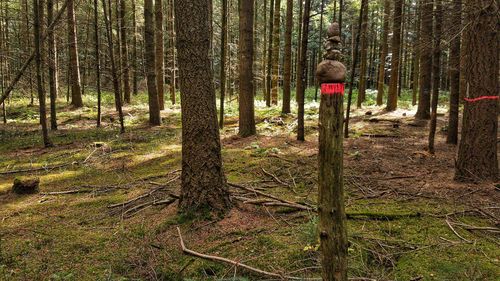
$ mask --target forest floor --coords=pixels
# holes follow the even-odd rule
[[[112,109],[111,94],[103,99],[107,107],[103,117],[103,128],[95,128],[95,98],[85,96],[86,107],[75,111],[64,105],[59,108],[59,130],[50,134],[55,146],[46,150],[42,146],[37,117],[37,108],[19,100],[13,100],[8,107],[9,124],[0,124],[0,280],[272,280],[234,267],[189,256],[182,253],[176,227],[180,227],[186,247],[198,252],[228,258],[266,271],[304,278],[319,277],[317,218],[313,212],[291,209],[287,207],[254,205],[240,202],[258,195],[231,186],[234,206],[224,219],[187,217],[178,214],[175,197],[180,192],[181,144],[180,106],[169,106],[162,114],[164,126],[151,128],[147,124],[146,95],[137,96],[132,105],[125,106],[127,132],[120,136],[116,114]],[[370,106],[354,110],[351,137],[345,141],[345,176],[349,242],[349,276],[368,278],[363,280],[496,280],[500,274],[500,193],[498,183],[458,183],[453,181],[456,146],[445,144],[446,119],[444,103],[439,117],[435,156],[426,152],[428,126],[412,119],[415,109],[403,101],[401,110],[388,114],[383,112],[382,107]],[[310,101],[306,107],[306,142],[295,141],[296,115],[281,116],[279,107],[267,108],[257,101],[258,136],[244,139],[237,137],[237,105],[228,106],[225,130],[221,131],[225,171],[228,181],[304,205],[314,205],[317,197],[317,132],[318,104]],[[10,192],[15,177],[40,177],[40,194],[19,196]]]

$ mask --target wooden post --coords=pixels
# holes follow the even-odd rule
[[[319,118],[319,197],[318,204],[321,260],[322,268],[322,279],[330,281],[347,281],[347,253],[348,247],[344,201],[343,172],[343,108],[344,86],[346,67],[339,61],[341,56],[340,49],[340,33],[338,24],[334,23],[329,26],[327,33],[328,38],[325,44],[326,52],[324,59],[318,66],[316,74],[321,87],[321,96]]]

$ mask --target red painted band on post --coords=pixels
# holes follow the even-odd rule
[[[344,95],[345,87],[344,83],[323,83],[325,84],[321,84],[321,94],[324,95],[336,95],[334,94]]]
[[[499,98],[499,96],[479,96],[481,97],[471,98],[464,98],[465,101],[470,102],[476,102],[482,100],[498,100]]]

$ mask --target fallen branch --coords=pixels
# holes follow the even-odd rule
[[[245,190],[265,197],[273,199],[280,202],[285,203],[292,207],[303,210],[311,211],[315,211],[315,208],[314,208],[310,206],[303,205],[298,203],[286,200],[280,198],[263,192],[257,190],[232,183],[228,183],[230,186]]]
[[[58,165],[50,166],[45,166],[36,168],[24,169],[15,170],[7,171],[0,172],[0,175],[7,175],[12,174],[23,173],[39,171],[45,170],[46,171],[64,167],[78,164],[78,162],[74,162],[70,163],[66,163]]]
[[[379,134],[363,134],[360,136],[364,137],[375,138],[400,138],[400,136],[398,135]]]
[[[292,189],[291,186],[287,183],[282,181],[275,175],[267,171],[263,168],[261,168],[264,174],[265,174],[271,177],[274,181],[287,187],[291,189]]]
[[[459,234],[453,227],[448,219],[448,218],[447,216],[445,220],[447,224],[454,234],[459,238],[467,243],[472,243],[471,241],[466,239]]]
[[[241,263],[237,261],[235,261],[221,257],[210,255],[203,254],[189,249],[185,246],[183,238],[179,227],[177,227],[178,235],[179,235],[180,243],[183,253],[192,256],[200,258],[211,261],[216,261],[224,263],[231,265],[235,267],[240,267],[257,274],[270,277],[278,278],[282,280],[322,280],[319,278],[306,278],[287,276],[280,274],[266,271],[255,268]]]
[[[176,176],[160,186],[151,190],[150,191],[139,196],[131,199],[127,201],[120,203],[109,205],[108,208],[123,207],[139,200],[150,196],[156,192],[164,188],[170,183],[178,179],[179,177],[180,176]]]

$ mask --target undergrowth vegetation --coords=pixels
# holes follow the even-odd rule
[[[24,99],[13,98],[7,105],[8,125],[0,125],[0,280],[259,280],[264,278],[232,267],[187,256],[181,252],[176,227],[180,226],[188,247],[200,252],[225,257],[269,271],[304,277],[319,277],[317,218],[313,212],[239,204],[236,200],[234,209],[221,222],[209,217],[199,218],[177,214],[176,205],[148,207],[129,217],[113,211],[107,206],[121,203],[149,191],[157,184],[169,184],[169,192],[179,193],[179,181],[173,176],[181,165],[181,130],[179,105],[169,105],[162,114],[163,126],[155,128],[147,126],[147,95],[133,96],[132,104],[124,106],[126,133],[120,136],[111,93],[104,93],[103,128],[95,128],[96,99],[94,94],[85,95],[83,109],[72,110],[61,101],[58,111],[60,130],[50,133],[55,147],[43,150],[39,132],[37,110]],[[483,192],[470,192],[483,187],[475,185],[454,189],[449,186],[441,186],[442,178],[433,179],[433,174],[418,175],[432,161],[437,161],[442,169],[448,169],[449,163],[436,159],[407,155],[418,167],[398,163],[398,158],[384,158],[385,153],[412,145],[411,149],[417,149],[419,141],[425,133],[424,129],[409,127],[398,133],[397,138],[414,137],[414,143],[395,143],[395,139],[383,140],[395,146],[387,149],[375,140],[363,136],[368,133],[390,133],[393,128],[382,127],[375,129],[364,121],[366,112],[377,113],[381,109],[374,106],[375,93],[368,92],[367,108],[355,111],[353,137],[346,142],[346,178],[349,245],[349,276],[386,280],[496,280],[500,276],[498,233],[485,230],[491,227],[491,218],[484,214],[494,214],[495,209],[481,210],[479,204],[471,205],[472,195],[487,197]],[[226,108],[226,126],[221,132],[225,170],[228,181],[263,189],[268,193],[293,201],[314,204],[316,197],[317,112],[319,104],[314,102],[314,88],[307,90],[306,122],[307,142],[295,142],[296,114],[281,115],[279,107],[266,108],[262,102],[256,102],[256,117],[259,136],[246,139],[235,137],[237,130],[237,103],[232,96]],[[9,191],[15,177],[40,177],[42,192],[38,195],[16,196]],[[386,171],[376,171],[367,163],[377,157],[416,177],[400,178]],[[400,105],[411,115],[411,93],[404,90]],[[55,192],[82,189],[86,192],[66,194],[49,194]],[[424,185],[419,177],[428,177]]]

